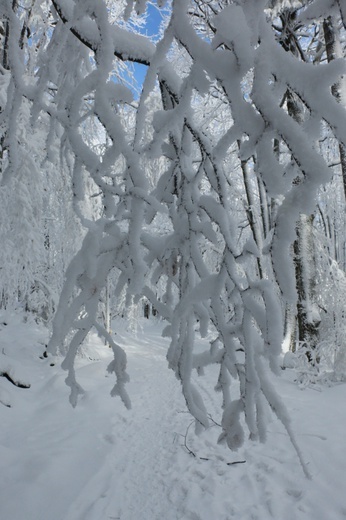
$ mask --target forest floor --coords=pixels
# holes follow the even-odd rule
[[[296,454],[283,427],[271,416],[266,444],[248,442],[236,453],[216,443],[221,428],[212,422],[212,427],[197,436],[183,400],[179,383],[167,366],[165,358],[168,342],[161,338],[159,323],[141,322],[136,333],[131,334],[120,324],[113,324],[117,340],[127,352],[129,378],[128,391],[132,401],[132,409],[127,411],[118,398],[111,398],[109,393],[113,385],[113,376],[107,376],[106,368],[112,354],[95,335],[90,335],[84,354],[77,362],[77,379],[87,391],[74,410],[68,402],[69,390],[64,381],[66,376],[59,362],[50,367],[51,359],[41,359],[47,338],[45,329],[15,313],[1,313],[0,318],[0,374],[7,373],[12,379],[31,386],[27,389],[16,387],[5,377],[0,378],[0,520],[319,520],[346,520],[346,384],[300,389],[294,381],[294,369],[283,370],[281,378],[274,378],[274,383],[291,415],[293,429],[312,477],[308,480],[304,475]],[[215,372],[211,369],[196,380],[214,421],[219,423],[219,396],[213,391]]]

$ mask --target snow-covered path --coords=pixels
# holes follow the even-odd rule
[[[120,518],[125,520],[139,518],[178,518],[173,509],[170,517],[167,511],[167,480],[176,450],[181,449],[176,441],[175,422],[177,413],[176,406],[185,409],[178,382],[165,366],[165,348],[161,345],[154,345],[152,336],[150,345],[127,345],[131,379],[128,387],[133,407],[129,412],[118,400],[108,396],[113,381],[104,375],[112,354],[95,339],[88,351],[100,358],[93,362],[80,361],[77,378],[88,391],[73,411],[68,402],[68,390],[64,382],[65,373],[58,366],[48,367],[48,360],[40,360],[35,372],[21,370],[32,385],[29,390],[17,389],[5,381],[0,380],[7,393],[11,393],[12,408],[0,407],[2,426],[0,436],[1,472],[0,518],[18,520],[63,520]],[[36,354],[42,353],[42,345],[37,345]],[[5,345],[4,350],[8,350],[11,345]],[[181,422],[186,422],[186,415]]]
[[[192,418],[186,413],[179,383],[167,368],[165,357],[167,344],[160,336],[159,327],[147,326],[134,337],[123,331],[118,332],[117,339],[126,349],[131,380],[127,388],[132,400],[132,410],[126,410],[120,401],[108,396],[114,379],[105,376],[110,353],[95,336],[90,338],[87,356],[95,359],[80,359],[76,376],[87,392],[74,410],[68,403],[68,389],[64,382],[65,374],[58,365],[51,367],[48,360],[40,359],[44,337],[39,329],[18,322],[18,318],[7,319],[8,325],[0,327],[0,370],[10,369],[17,378],[31,383],[31,389],[19,389],[0,377],[0,400],[6,398],[13,407],[0,406],[0,520],[271,520],[346,520],[345,478],[346,474],[345,417],[346,385],[339,385],[319,391],[308,389],[302,392],[292,381],[294,374],[288,370],[276,384],[291,413],[298,440],[313,477],[311,481],[305,478],[285,432],[277,421],[270,422],[267,445],[247,443],[237,454],[215,443],[221,429],[215,425],[197,437],[190,427],[186,441],[195,458],[182,445]],[[217,399],[212,391],[211,378],[207,371],[205,378],[198,380],[212,416],[218,421]]]
[[[132,409],[128,411],[118,402],[114,413],[114,399],[110,399],[109,412],[111,416],[109,433],[103,434],[102,439],[109,447],[107,460],[96,474],[80,492],[69,509],[65,520],[74,520],[81,517],[86,520],[103,519],[175,519],[179,518],[172,504],[169,508],[169,486],[177,450],[182,448],[177,445],[176,418],[179,413],[178,406],[181,411],[185,409],[178,382],[166,368],[164,362],[165,350],[161,344],[156,344],[152,335],[148,345],[143,337],[140,346],[135,339],[132,345],[128,345],[126,349],[129,360],[131,381],[128,387],[132,403]],[[181,422],[186,422],[186,416]]]

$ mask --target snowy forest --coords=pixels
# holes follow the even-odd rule
[[[92,435],[104,435],[102,458],[118,436],[101,430],[116,429],[115,415],[125,423],[132,411],[138,435],[156,436],[161,419],[145,431],[145,408],[158,415],[159,395],[168,395],[163,410],[176,406],[180,417],[163,424],[180,439],[168,451],[177,465],[175,475],[186,473],[185,491],[175,489],[168,506],[160,495],[169,485],[157,484],[158,500],[144,506],[140,498],[152,494],[149,473],[136,461],[148,481],[145,485],[132,476],[126,457],[113,451],[114,462],[134,485],[118,493],[117,500],[129,500],[114,513],[115,500],[87,502],[93,492],[106,496],[116,486],[110,462],[99,470],[95,453],[88,468],[95,479],[63,492],[70,509],[57,508],[52,520],[185,520],[274,519],[338,520],[346,517],[346,501],[335,483],[332,515],[316,498],[323,492],[314,487],[316,510],[302,499],[302,491],[279,477],[288,499],[265,498],[262,473],[274,473],[265,486],[270,487],[279,475],[257,458],[277,448],[279,458],[288,449],[286,468],[306,491],[317,476],[291,419],[290,399],[305,400],[298,412],[300,425],[319,414],[323,394],[327,408],[339,410],[346,376],[346,2],[338,0],[0,0],[0,423],[12,425],[0,440],[4,463],[17,468],[7,481],[9,496],[0,494],[0,516],[5,520],[46,520],[46,513],[38,494],[40,479],[26,496],[31,464],[28,458],[24,477],[17,445],[8,444],[16,424],[29,431],[36,417],[45,422],[31,438],[44,444],[58,426],[49,410],[55,402],[59,423],[85,424],[75,435],[87,447],[96,442]],[[189,481],[198,462],[211,480],[211,459],[226,460],[236,452],[235,467],[226,471],[244,471],[260,494],[246,510],[227,503],[227,488],[238,490],[236,503],[246,503],[246,486],[236,488],[236,474],[213,481],[215,504],[198,508],[199,494],[190,494]],[[36,466],[52,483],[64,477],[67,465],[45,471],[43,461]],[[158,456],[128,433],[133,445],[150,460]],[[11,488],[20,479],[25,507],[15,503]],[[70,453],[83,453],[72,435],[58,437],[68,441]],[[145,392],[139,386],[148,384],[155,396],[134,404]],[[346,470],[345,456],[334,473],[342,480]],[[283,437],[277,445],[271,437],[274,423]],[[88,414],[98,417],[99,426],[85,422]],[[311,427],[309,435],[326,440]],[[169,404],[172,391],[179,405]],[[34,383],[45,380],[39,392]],[[80,478],[76,467],[72,472],[76,481]],[[208,456],[197,453],[208,446]],[[140,486],[146,490],[134,500]],[[162,360],[154,371],[155,358]]]

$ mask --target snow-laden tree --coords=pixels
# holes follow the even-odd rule
[[[294,244],[296,281],[298,297],[297,307],[289,306],[287,312],[287,340],[290,335],[292,349],[303,348],[309,359],[319,360],[319,354],[311,352],[319,345],[321,329],[320,324],[322,318],[321,309],[332,309],[329,305],[321,306],[320,294],[325,293],[330,281],[327,275],[324,280],[326,287],[321,286],[317,289],[317,277],[321,285],[321,279],[318,273],[320,266],[318,259],[318,251],[320,247],[313,229],[314,223],[322,219],[330,221],[329,217],[324,218],[323,213],[328,213],[329,208],[334,212],[336,206],[322,197],[318,206],[320,215],[316,221],[313,214],[309,216],[301,214],[297,226],[297,238]],[[302,23],[303,17],[308,17],[309,9],[303,11],[285,7],[274,20],[273,25],[277,33],[280,44],[299,59],[305,62],[315,63],[341,58],[344,54],[342,42],[344,35],[339,11],[328,9],[329,17],[310,20],[308,25]],[[335,175],[340,171],[344,179],[344,149],[342,144],[336,141],[328,125],[324,125],[320,129],[316,145],[321,147],[320,152],[323,156]],[[306,108],[297,95],[288,90],[285,95],[288,112],[303,126],[306,121]],[[331,86],[331,91],[340,104],[344,104],[343,95],[343,79]],[[341,186],[333,180],[334,189],[340,191]],[[340,235],[337,248],[339,250],[343,239]],[[339,206],[340,215],[337,220],[342,219],[343,209]],[[298,173],[295,183],[300,181]],[[325,272],[330,272],[328,267]],[[332,253],[332,258],[336,259]]]
[[[270,14],[273,3],[262,0],[242,0],[223,2],[173,0],[168,21],[160,39],[155,44],[137,32],[130,20],[134,9],[143,14],[146,1],[109,3],[102,0],[53,0],[47,4],[52,21],[46,44],[40,50],[35,75],[25,75],[26,56],[17,38],[22,28],[18,14],[8,1],[1,6],[1,15],[11,25],[9,61],[15,96],[8,100],[9,110],[15,111],[25,98],[30,104],[33,124],[42,113],[50,116],[50,128],[46,143],[47,149],[57,135],[72,168],[74,208],[87,232],[81,248],[68,267],[48,351],[53,354],[64,349],[64,342],[72,334],[64,362],[73,405],[83,390],[75,379],[74,358],[90,329],[94,326],[113,348],[114,358],[108,369],[117,376],[113,392],[129,407],[125,354],[97,318],[99,303],[109,272],[117,271],[116,296],[126,290],[129,303],[144,295],[168,323],[164,333],[172,338],[167,361],[181,382],[185,400],[198,425],[208,426],[208,411],[193,377],[212,364],[218,367],[216,390],[222,394],[222,438],[234,450],[242,444],[246,428],[252,438],[265,439],[266,427],[264,410],[266,401],[293,438],[285,409],[270,382],[268,368],[277,373],[282,337],[281,298],[294,304],[297,298],[291,250],[299,213],[312,214],[318,187],[330,179],[331,173],[316,144],[323,124],[327,124],[339,143],[346,144],[346,113],[330,90],[345,72],[345,61],[336,59],[327,64],[303,62],[278,43]],[[246,185],[257,179],[262,200],[276,200],[271,234],[267,228],[262,242],[258,219],[251,221],[252,228],[247,240],[238,241],[238,223],[233,211],[238,183],[234,182],[234,170],[242,171]],[[196,100],[206,99],[209,95],[218,97],[229,113],[228,125],[214,133],[212,123],[203,129],[197,116]],[[146,65],[147,71],[139,99],[135,100],[119,74],[127,62]],[[95,221],[85,213],[85,188],[88,178],[99,192],[104,213]],[[103,146],[93,149],[84,129],[95,120],[104,133]],[[305,119],[298,121],[282,101],[286,91],[302,105]],[[8,175],[16,175],[14,139],[8,139]],[[326,16],[321,1],[312,2],[304,18]],[[154,188],[150,181],[151,165],[161,158],[163,166]],[[171,54],[178,50],[184,58],[184,67],[172,67]],[[198,338],[210,338],[210,349],[197,352]],[[161,106],[149,111],[153,92],[161,96]],[[277,142],[290,159],[286,164],[278,157]],[[158,235],[155,220],[166,220],[165,232]],[[160,300],[152,287],[159,282],[165,288]],[[130,113],[135,119],[134,130],[126,125]],[[214,250],[214,262],[205,251]],[[254,207],[249,194],[248,205]]]
[[[43,144],[41,127],[29,132],[30,123],[30,102],[22,97],[22,93],[17,90],[14,79],[11,73],[12,62],[10,58],[12,37],[10,20],[0,12],[0,18],[2,23],[1,40],[0,87],[0,165],[2,188],[0,192],[1,220],[0,235],[2,245],[0,254],[1,288],[1,305],[6,306],[9,301],[18,301],[32,310],[32,295],[40,289],[43,306],[52,300],[42,275],[41,267],[45,261],[45,252],[43,233],[43,180],[40,171],[40,151]],[[12,13],[18,17],[20,29],[17,35],[16,44],[25,54],[29,69],[31,50],[28,49],[28,26],[32,13],[32,4],[27,10],[16,2],[12,3]],[[12,166],[16,174],[8,174]]]
[[[21,69],[19,79],[30,84],[40,65],[45,67],[45,51],[54,22],[50,2],[31,1],[9,3],[7,12],[5,4],[1,6],[0,17],[3,29],[0,33],[1,48],[0,85],[0,159],[1,180],[0,199],[1,215],[0,238],[2,245],[0,252],[1,306],[21,305],[47,322],[52,318],[62,287],[66,267],[81,243],[81,228],[72,207],[70,164],[71,160],[68,149],[62,143],[63,129],[53,124],[47,111],[34,111],[31,97],[23,95],[23,90],[16,80],[15,71]],[[50,95],[55,91],[50,84],[46,94]],[[20,51],[20,61],[16,62],[16,49]]]

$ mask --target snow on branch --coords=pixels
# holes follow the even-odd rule
[[[332,95],[331,88],[346,70],[342,61],[314,66],[285,51],[278,43],[263,2],[241,1],[228,5],[206,2],[213,14],[195,24],[186,0],[173,0],[170,19],[159,43],[131,31],[126,20],[134,5],[131,1],[125,14],[117,10],[118,22],[111,23],[106,1],[52,0],[54,20],[43,58],[34,75],[24,80],[20,77],[25,63],[17,44],[12,52],[13,77],[8,93],[7,115],[15,115],[23,95],[31,102],[33,122],[40,111],[49,114],[54,129],[59,127],[61,148],[68,151],[72,175],[74,208],[87,231],[81,249],[69,265],[47,352],[55,354],[72,334],[63,366],[68,372],[67,382],[71,389],[71,401],[74,405],[82,390],[75,378],[74,363],[78,349],[93,326],[111,344],[115,358],[108,369],[116,375],[116,383],[112,392],[130,406],[126,390],[126,355],[97,320],[98,307],[107,277],[114,269],[120,274],[115,291],[118,296],[125,287],[128,297],[147,297],[167,322],[166,333],[172,337],[167,359],[181,383],[187,406],[199,425],[207,428],[210,414],[194,380],[195,373],[215,363],[220,368],[215,388],[222,393],[222,439],[234,450],[243,443],[246,428],[251,438],[265,439],[266,427],[263,410],[265,400],[284,425],[297,449],[283,406],[271,388],[266,364],[276,373],[283,332],[282,299],[296,300],[293,265],[290,252],[299,213],[313,209],[317,188],[329,180],[331,174],[316,145],[316,135],[306,131],[312,119],[318,130],[326,122],[340,142],[346,144],[345,112]],[[256,197],[247,196],[247,205],[238,201],[240,178],[248,190],[255,186],[259,198],[275,196],[277,202],[271,230],[262,227],[255,209]],[[131,92],[121,81],[119,69],[126,61],[148,66],[140,100],[134,100]],[[94,183],[103,209],[98,218],[89,218],[85,211],[87,180]],[[286,175],[287,169],[277,152],[278,145],[286,150],[300,182]],[[89,123],[98,125],[103,143],[98,149],[91,145],[87,130]],[[287,110],[288,97],[295,96],[303,108],[300,122]],[[239,231],[239,210],[250,224],[245,241]],[[200,338],[210,338],[210,351],[197,352]],[[16,145],[10,124],[6,139],[14,151]],[[208,120],[202,113],[204,107],[217,106]],[[19,38],[16,16],[11,14],[15,38]],[[224,110],[226,123],[220,125],[217,118]],[[136,9],[141,12],[146,2],[137,2]],[[235,383],[239,390],[236,399],[231,388]],[[163,288],[159,297],[157,287]]]

